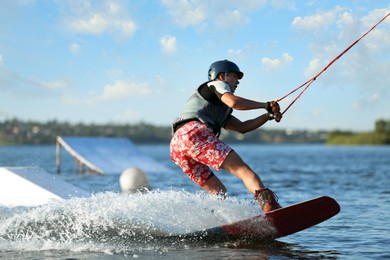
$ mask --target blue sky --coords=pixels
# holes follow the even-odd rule
[[[233,60],[245,74],[236,92],[237,95],[261,101],[267,101],[280,98],[315,75],[343,50],[357,39],[390,11],[390,3],[386,0],[358,0],[352,1],[320,0],[316,1],[262,0],[221,1],[217,0],[143,0],[131,1],[109,0],[94,1],[40,0],[5,0],[0,4],[0,120],[12,118],[43,121],[54,120],[76,123],[112,123],[118,124],[143,122],[166,126],[170,125],[186,100],[200,84],[207,80],[207,70],[212,62],[222,59]],[[264,127],[271,128],[325,130],[335,129],[361,131],[373,130],[376,119],[390,120],[390,16],[320,76],[287,112],[280,123],[270,122]],[[240,119],[245,120],[262,113],[261,110],[233,112]],[[281,102],[282,110],[292,101],[294,94]]]

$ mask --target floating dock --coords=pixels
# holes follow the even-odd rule
[[[89,168],[90,171],[101,174],[111,173],[118,174],[129,168],[138,168],[147,173],[156,172],[169,172],[170,170],[152,158],[145,155],[127,138],[92,137],[84,137],[58,136],[56,141],[56,156],[57,172],[60,172],[61,156],[61,146],[76,159],[76,170],[82,172],[85,166]]]

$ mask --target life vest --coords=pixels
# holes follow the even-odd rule
[[[219,81],[208,81],[199,86],[197,90],[188,100],[182,110],[179,116],[175,121],[173,125],[173,133],[181,126],[188,122],[192,121],[197,120],[207,125],[209,129],[213,130],[214,134],[218,136],[220,133],[222,127],[224,127],[233,110],[221,101],[220,97],[223,93],[219,94],[216,90],[214,84],[226,84],[225,82]]]

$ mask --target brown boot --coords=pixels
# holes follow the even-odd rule
[[[260,189],[255,191],[255,198],[259,203],[264,213],[277,209],[281,208],[281,207],[277,201],[278,201],[278,198],[274,192],[267,188],[262,188]]]

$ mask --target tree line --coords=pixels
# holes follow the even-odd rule
[[[136,143],[169,143],[172,135],[170,126],[158,126],[146,123],[130,124],[90,124],[61,122],[54,120],[46,122],[30,121],[24,121],[16,119],[9,119],[0,122],[0,145],[15,145],[48,144],[54,144],[57,136],[71,136],[118,137],[127,138]],[[344,144],[374,144],[379,145],[386,144],[390,144],[390,121],[382,120],[377,120],[375,126],[375,132],[357,133],[350,131],[341,131],[339,130],[331,131],[287,130],[279,130],[258,129],[244,135],[228,131],[222,131],[221,135],[221,139],[227,142],[254,143],[289,143],[293,144],[300,143],[321,143],[333,145]]]
[[[130,124],[92,124],[60,122],[56,120],[49,121],[44,123],[35,121],[23,121],[16,119],[11,119],[0,122],[0,145],[38,144],[54,144],[57,136],[122,137],[127,138],[136,143],[169,143],[172,135],[171,126],[158,126],[146,123]],[[297,131],[275,130],[267,130],[259,129],[244,135],[227,131],[222,131],[221,135],[221,139],[231,142],[254,143],[321,143],[325,142],[327,132],[323,131]]]
[[[375,122],[375,130],[371,132],[362,132],[356,133],[349,131],[338,131],[338,130],[330,132],[328,134],[326,143],[332,145],[368,145],[366,144],[373,145],[390,145],[390,120],[386,120],[380,119]]]

